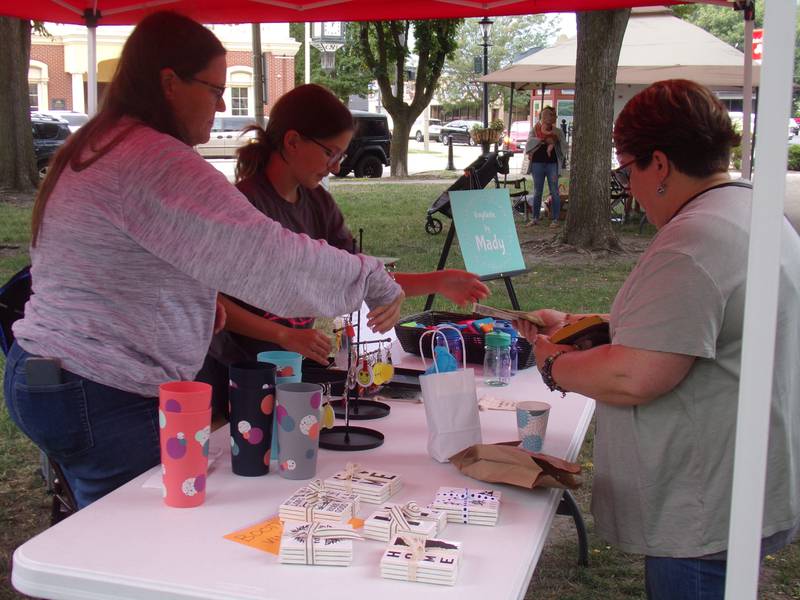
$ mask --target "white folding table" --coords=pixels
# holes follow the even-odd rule
[[[206,502],[198,508],[180,509],[164,506],[159,489],[142,486],[160,467],[155,468],[23,544],[14,552],[12,583],[22,593],[41,598],[66,599],[296,599],[301,598],[406,600],[409,596],[472,600],[523,598],[562,496],[562,490],[525,490],[503,484],[499,524],[493,527],[449,523],[442,537],[463,542],[463,560],[455,587],[381,579],[379,563],[385,544],[368,540],[355,542],[354,563],[349,567],[279,565],[277,556],[224,539],[223,536],[276,515],[279,504],[304,483],[280,478],[274,465],[269,475],[253,478],[234,476],[230,470],[228,429],[223,428],[212,434],[212,446],[223,450],[209,473]],[[385,433],[385,443],[376,449],[355,453],[320,450],[317,475],[324,478],[343,468],[349,461],[403,475],[405,485],[390,501],[429,504],[439,486],[483,487],[487,484],[462,476],[453,465],[436,463],[426,452],[427,431],[423,407],[417,403],[393,401],[389,417],[360,423]],[[478,398],[488,393],[502,399],[548,401],[552,406],[543,452],[572,461],[576,459],[594,411],[594,401],[573,393],[563,398],[547,390],[535,368],[520,371],[506,388],[488,388],[479,383]],[[514,411],[481,411],[483,441],[487,443],[516,439],[516,420]],[[405,355],[396,344],[392,356],[406,367],[419,360]],[[366,517],[376,506],[363,503],[360,516]]]

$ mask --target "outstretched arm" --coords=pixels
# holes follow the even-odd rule
[[[465,306],[489,296],[490,291],[486,285],[482,283],[477,275],[456,269],[445,269],[445,270],[422,273],[396,273],[395,278],[396,282],[401,286],[407,296],[417,296],[437,293],[442,295],[460,306]]]

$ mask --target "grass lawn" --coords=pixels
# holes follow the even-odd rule
[[[431,236],[424,232],[426,211],[438,194],[447,187],[446,183],[416,184],[379,183],[347,184],[333,181],[332,190],[355,234],[364,229],[364,251],[374,255],[399,257],[398,271],[435,270],[445,235]],[[642,564],[640,557],[623,554],[608,546],[594,534],[591,516],[588,511],[593,433],[591,428],[578,461],[583,465],[587,485],[575,494],[586,518],[590,537],[590,568],[576,567],[577,545],[573,527],[568,517],[557,517],[526,598],[541,600],[644,599]],[[20,597],[10,588],[9,573],[11,554],[16,547],[48,525],[49,505],[38,471],[38,451],[15,429],[3,407],[0,411],[0,599]],[[571,312],[608,311],[613,298],[637,256],[632,256],[600,264],[588,257],[585,262],[570,264],[550,264],[527,260],[530,272],[513,280],[522,307],[556,306]],[[28,261],[30,205],[23,203],[5,203],[0,196],[0,281],[4,281]],[[796,544],[765,560],[759,597],[765,600],[800,599],[800,544]],[[503,284],[492,283],[492,303],[499,306],[511,306]],[[404,313],[409,314],[423,310],[424,298],[411,298],[405,304]],[[464,267],[455,243],[447,266]],[[438,299],[433,308],[444,310],[456,308]],[[626,236],[634,235],[636,228],[624,229]],[[0,378],[4,363],[0,355]]]

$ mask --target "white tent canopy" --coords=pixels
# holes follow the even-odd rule
[[[744,54],[700,28],[677,17],[666,7],[633,8],[624,37],[617,70],[617,84],[648,84],[662,79],[679,78],[691,79],[713,88],[729,88],[742,87],[744,80],[743,70]],[[480,81],[497,84],[512,85],[516,89],[532,89],[542,84],[553,85],[574,84],[578,37],[574,36],[526,57],[510,66],[482,77]],[[755,66],[753,76],[754,85],[758,85],[760,68]]]

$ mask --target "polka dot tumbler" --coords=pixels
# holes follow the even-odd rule
[[[162,489],[165,504],[172,507],[194,507],[203,503],[205,498],[210,432],[211,410],[211,387],[205,383],[176,381],[162,384],[159,389],[159,417],[162,472]]]
[[[277,385],[277,407],[275,413],[278,435],[278,460],[279,474],[284,478],[296,480],[309,479],[315,476],[316,468],[320,427],[320,407],[322,400],[322,387],[316,384],[306,383],[288,383]]]
[[[274,364],[252,361],[232,363],[229,370],[230,428],[231,460],[233,473],[243,476],[259,476],[269,473],[275,404],[275,380],[276,368]]]

